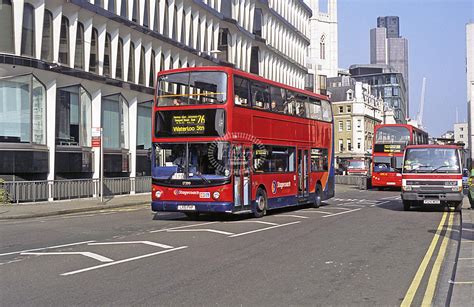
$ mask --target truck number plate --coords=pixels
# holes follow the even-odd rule
[[[195,205],[178,205],[177,208],[178,210],[189,211],[194,211],[196,210]]]
[[[424,202],[424,204],[440,204],[440,200],[438,199],[425,199]]]

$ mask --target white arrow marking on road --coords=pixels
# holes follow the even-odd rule
[[[148,245],[169,249],[174,248],[171,246],[167,245],[149,241],[125,241],[123,242],[100,242],[90,243],[87,245],[112,245],[131,244],[143,244]]]
[[[96,242],[94,241],[85,241],[81,242],[73,243],[60,245],[45,247],[32,249],[19,251],[6,253],[0,254],[0,256],[3,256],[15,254],[19,254],[25,252],[37,251],[38,250],[51,249],[63,247],[67,247],[71,246],[84,244],[92,242]]]
[[[43,253],[25,252],[27,253],[22,253],[19,255],[40,255],[38,256],[47,255],[45,256],[52,255],[81,255],[95,259],[102,262],[113,262],[113,260],[109,258],[90,252],[51,252]]]
[[[274,226],[279,224],[270,222],[262,221],[249,221],[243,220],[245,221],[233,221],[228,223],[254,223],[261,224],[270,225]]]

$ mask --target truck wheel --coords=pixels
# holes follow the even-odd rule
[[[258,188],[256,195],[256,204],[254,212],[253,210],[253,215],[255,218],[259,218],[263,217],[266,213],[267,207],[267,197],[265,192],[262,188]]]
[[[403,207],[404,211],[409,211],[411,206],[411,201],[407,200],[403,200]]]
[[[320,184],[318,183],[316,186],[315,196],[314,200],[311,204],[312,207],[314,208],[318,208],[321,206],[322,200],[322,188]]]

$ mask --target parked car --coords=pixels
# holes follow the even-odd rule
[[[347,174],[350,175],[357,175],[366,176],[368,173],[368,166],[364,160],[349,160],[349,163],[347,167]]]

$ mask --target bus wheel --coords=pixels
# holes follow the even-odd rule
[[[253,210],[253,215],[255,218],[259,218],[263,217],[266,213],[267,207],[267,198],[266,194],[264,190],[260,188],[258,188],[256,195],[256,204],[254,212]]]
[[[403,207],[404,211],[409,211],[411,206],[411,201],[407,200],[403,200]]]
[[[200,214],[199,212],[184,212],[185,214],[189,219],[194,220],[198,219],[198,218]]]
[[[318,183],[316,186],[315,197],[313,202],[312,205],[313,208],[319,208],[321,206],[322,200],[322,188],[320,184]]]

